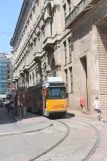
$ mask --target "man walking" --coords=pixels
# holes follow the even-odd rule
[[[98,115],[99,122],[101,118],[101,113],[102,113],[101,109],[101,105],[99,101],[99,99],[100,98],[96,97],[94,103],[94,110],[97,111]]]

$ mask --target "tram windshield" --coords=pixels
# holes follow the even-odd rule
[[[65,99],[66,95],[66,92],[65,87],[49,87],[47,91],[47,99]]]

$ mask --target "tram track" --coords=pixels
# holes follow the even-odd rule
[[[60,144],[66,139],[70,132],[70,129],[68,125],[61,121],[57,121],[62,124],[66,127],[66,132],[63,138],[60,140],[47,150],[34,158],[29,160],[30,161],[34,161],[42,156],[46,154],[55,148]]]
[[[100,140],[100,134],[97,128],[91,124],[84,121],[78,120],[80,119],[75,119],[75,121],[78,121],[82,123],[86,124],[90,126],[95,130],[96,134],[96,139],[95,143],[89,152],[84,158],[84,159],[81,160],[83,161],[88,161],[94,153],[96,150],[99,144]]]
[[[36,150],[40,149],[40,150],[37,154],[35,150],[34,150],[32,154],[28,154],[29,160],[30,161],[41,161],[41,157],[42,159],[42,161],[47,161],[50,159],[46,160],[46,157],[50,156],[51,158],[50,153],[56,154],[57,158],[59,158],[61,161],[60,156],[62,155],[66,157],[67,155],[66,151],[63,155],[64,149],[65,151],[69,150],[67,146],[69,143],[70,152],[68,155],[68,160],[65,161],[69,161],[74,159],[71,158],[77,156],[79,161],[88,161],[94,153],[96,150],[99,144],[100,140],[100,132],[99,126],[102,126],[103,128],[103,123],[100,123],[96,121],[92,121],[87,119],[85,120],[81,118],[68,119],[70,118],[69,117],[64,119],[57,119],[52,121],[53,123],[53,127],[50,127],[51,129],[42,130],[44,131],[40,133],[43,135],[43,132],[45,135],[52,131],[52,130],[54,131],[54,135],[50,135],[50,142],[48,137],[45,141],[45,138],[42,144],[39,143],[37,147],[36,145]],[[83,152],[85,153],[83,153],[82,159],[79,160],[79,158],[81,158],[81,152]],[[88,132],[92,130],[91,135],[88,136]],[[78,136],[75,136],[75,132],[72,131],[76,131],[77,135]],[[25,135],[25,138],[24,138],[26,141],[26,137],[30,135]],[[41,146],[44,146],[44,149],[43,147],[41,152]],[[39,133],[37,138],[39,139]],[[62,148],[62,151],[60,151],[60,148]],[[57,153],[53,153],[56,151],[57,151]],[[86,148],[86,151],[83,150]],[[72,136],[74,135],[75,137]],[[70,144],[69,142],[70,140]],[[46,145],[46,149],[45,147]],[[76,145],[76,149],[75,147]],[[59,152],[59,156],[58,154]],[[36,157],[35,155],[36,153]]]
[[[94,153],[96,150],[99,144],[100,140],[100,134],[97,128],[91,124],[87,123],[84,121],[79,121],[89,125],[90,126],[96,131],[96,141],[92,148],[86,156],[82,161],[88,161]]]
[[[66,127],[66,132],[64,136],[64,137],[51,147],[47,150],[34,158],[28,161],[33,161],[37,159],[46,154],[52,150],[58,147],[58,145],[59,145],[66,139],[70,132],[70,128],[68,124],[67,126],[67,123],[63,122],[67,119],[63,120],[55,120],[55,122],[58,122],[62,124]],[[89,158],[90,160],[90,158],[94,153],[97,148],[100,141],[100,134],[97,128],[91,124],[84,121],[80,119],[75,119],[75,121],[80,122],[86,124],[90,126],[95,130],[96,134],[96,139],[95,143],[92,148],[84,158],[84,159],[81,160],[83,161],[88,161]],[[12,117],[11,119],[14,121]]]
[[[85,154],[87,155],[81,160],[84,161],[88,161],[94,153],[96,150],[99,144],[100,140],[100,134],[97,128],[91,124],[84,121],[82,121],[79,119],[75,119],[75,121],[83,123],[89,126],[95,131],[96,135],[96,140],[94,144],[88,153],[89,154]],[[41,157],[54,149],[58,147],[58,145],[60,145],[67,137],[70,133],[70,126],[69,128],[68,124],[61,120],[57,120],[57,122],[59,122],[65,126],[66,126],[67,130],[65,136],[53,146],[49,149],[40,155],[29,161],[33,161]]]

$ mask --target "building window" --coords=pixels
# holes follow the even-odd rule
[[[70,15],[71,11],[71,0],[66,0],[68,1],[69,13]]]
[[[71,93],[73,93],[73,74],[72,67],[69,68],[70,74],[70,82],[71,84],[70,83],[71,89]]]
[[[72,61],[72,57],[73,47],[73,42],[71,38],[68,39],[69,47],[69,63],[73,62]]]
[[[52,24],[53,22],[51,20],[50,25],[51,36],[52,38]]]
[[[65,73],[66,83],[66,87],[68,91],[68,75],[67,70],[66,68]]]
[[[44,39],[45,36],[45,30],[43,28],[42,33]]]
[[[34,76],[34,72],[32,75],[33,81],[33,86],[35,83]]]
[[[65,21],[66,17],[66,3],[63,7],[64,13],[64,21]],[[64,22],[64,23],[65,23],[65,22]]]
[[[64,49],[65,59],[65,66],[67,63],[67,54],[66,45],[66,41],[62,44],[64,45]]]

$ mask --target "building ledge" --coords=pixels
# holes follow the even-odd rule
[[[15,76],[15,81],[16,81],[20,78],[18,76]]]
[[[53,50],[54,46],[54,38],[52,37],[48,37],[44,40],[43,45],[43,49],[49,51],[49,50]]]
[[[45,26],[45,24],[43,20],[41,20],[40,23],[40,27],[42,30]]]
[[[16,81],[14,78],[12,82],[15,83]]]
[[[28,64],[27,66],[26,64],[23,68],[24,73],[25,72],[28,72],[29,68]]]
[[[23,76],[24,74],[24,70],[20,70],[20,75]]]
[[[81,16],[87,12],[91,9],[93,8],[93,3],[95,3],[99,0],[84,0],[86,1],[82,0],[81,0],[79,4],[75,7],[73,11],[71,11],[71,13],[66,17],[65,24],[65,28],[68,29],[69,29],[74,21],[78,20],[79,16]]]
[[[41,58],[42,54],[42,52],[35,52],[33,56],[34,56],[33,60],[36,62],[39,62]]]

